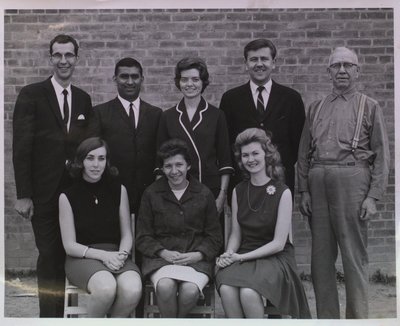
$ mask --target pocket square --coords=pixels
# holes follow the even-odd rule
[[[78,120],[85,120],[85,116],[82,114],[80,114],[77,119]]]

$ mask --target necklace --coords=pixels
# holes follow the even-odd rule
[[[248,206],[250,210],[254,212],[258,212],[262,207],[265,201],[266,197],[266,195],[265,195],[261,204],[258,208],[255,208],[251,207],[250,200],[250,193],[249,195],[250,191],[249,189],[250,187],[250,181],[248,181],[247,194]]]
[[[94,200],[94,202],[97,206],[98,204],[98,200],[97,196],[93,194]]]

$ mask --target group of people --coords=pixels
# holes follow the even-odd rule
[[[209,74],[205,61],[199,58],[184,58],[177,63],[175,70],[175,85],[184,97],[177,105],[164,111],[142,100],[139,92],[144,81],[143,68],[137,60],[128,57],[117,61],[112,79],[117,89],[117,98],[93,108],[89,94],[70,84],[78,58],[78,43],[70,35],[57,35],[50,43],[49,58],[54,74],[45,81],[23,87],[15,104],[13,123],[13,159],[17,192],[16,211],[31,221],[39,254],[37,265],[40,317],[63,317],[65,274],[69,281],[89,293],[88,317],[127,317],[135,308],[139,317],[143,281],[150,280],[154,286],[161,317],[185,317],[190,313],[210,280],[214,280],[227,318],[263,318],[265,299],[281,313],[296,318],[312,318],[296,266],[291,225],[296,161],[298,172],[298,189],[301,194],[300,210],[309,220],[312,233],[312,277],[316,297],[318,318],[340,318],[335,275],[335,261],[340,247],[346,280],[346,318],[368,318],[368,292],[367,220],[377,211],[375,201],[380,199],[386,187],[390,159],[382,109],[376,101],[356,91],[355,83],[360,70],[356,53],[344,47],[335,48],[329,59],[328,73],[333,85],[333,93],[311,105],[306,116],[302,99],[299,93],[272,80],[271,73],[275,67],[277,51],[273,43],[265,39],[252,40],[244,49],[244,62],[250,81],[223,94],[219,109],[207,102],[202,95],[209,83]],[[222,214],[227,205],[231,207],[231,233],[225,235]],[[131,214],[136,220],[136,233],[131,234]],[[135,260],[130,256],[133,243],[136,248]],[[224,236],[228,245],[223,249]]]

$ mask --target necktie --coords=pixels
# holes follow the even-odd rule
[[[134,131],[136,127],[135,118],[135,117],[133,109],[133,103],[130,103],[129,108],[129,118],[134,129]]]
[[[63,119],[64,124],[67,126],[69,118],[69,107],[67,98],[68,92],[65,88],[62,93],[63,93],[64,96],[63,111],[64,116]]]
[[[259,86],[257,89],[259,93],[258,95],[257,102],[257,110],[260,115],[262,115],[264,112],[265,111],[264,100],[262,96],[262,91],[266,88],[263,86]]]

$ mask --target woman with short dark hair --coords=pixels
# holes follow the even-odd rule
[[[222,111],[208,103],[201,95],[209,84],[209,75],[206,63],[201,58],[184,58],[177,63],[175,70],[175,85],[183,95],[183,99],[175,106],[163,112],[160,122],[158,134],[158,145],[171,138],[178,138],[184,140],[188,145],[192,163],[189,173],[210,189],[214,195],[218,213],[222,212],[226,198],[230,175],[234,171],[231,162],[231,156],[229,138],[225,117]]]
[[[212,277],[216,257],[222,245],[222,237],[213,196],[209,189],[187,173],[191,168],[189,150],[185,142],[179,139],[171,139],[162,144],[158,152],[158,159],[164,175],[146,189],[142,198],[137,225],[137,233],[136,244],[137,248],[143,255],[142,270],[144,277],[148,277],[153,283],[161,316],[171,318],[186,317],[195,305],[204,287]]]

